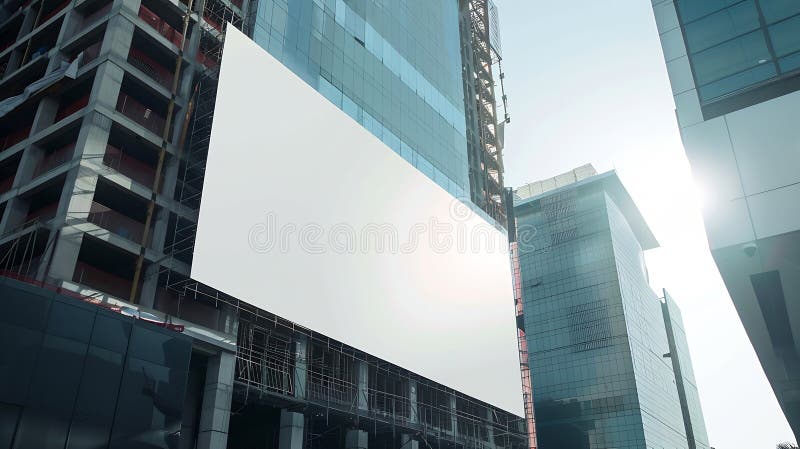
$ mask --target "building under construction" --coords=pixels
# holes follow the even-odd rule
[[[461,46],[462,50],[465,108],[467,119],[467,139],[469,159],[470,192],[471,200],[504,226],[508,222],[504,200],[503,161],[502,152],[504,144],[503,131],[510,118],[507,107],[507,97],[503,89],[502,54],[497,6],[490,0],[461,0]],[[498,86],[500,90],[500,104],[502,108],[503,117],[498,117],[498,97],[495,92]],[[499,83],[495,83],[494,70],[499,72]]]
[[[6,342],[0,352],[0,428],[0,447],[327,448],[534,448],[532,411],[525,420],[197,283],[189,277],[226,25],[241,29],[323,93],[335,89],[355,105],[360,122],[454,195],[465,194],[500,223],[506,223],[502,199],[502,132],[498,124],[492,68],[500,62],[494,5],[484,0],[416,8],[337,0],[4,0],[0,16],[0,269],[3,273],[0,322]],[[437,100],[409,91],[408,73],[427,81]],[[400,55],[390,63],[374,54],[376,34]],[[64,377],[63,389],[43,391],[48,379],[35,374],[56,370]],[[443,29],[414,17],[454,14]],[[372,84],[359,62],[374,57]],[[93,367],[110,379],[108,386],[90,379]],[[415,51],[404,52],[398,36],[413,36],[405,43]],[[397,111],[393,99],[418,107]],[[57,412],[50,394],[61,394]],[[425,110],[424,124],[411,111]]]

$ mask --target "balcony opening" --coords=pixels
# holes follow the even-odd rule
[[[12,52],[8,52],[7,54],[1,57],[0,58],[0,80],[2,80],[9,68],[10,58]]]
[[[163,137],[168,100],[144,86],[132,80],[130,76],[126,76],[122,84],[122,88],[119,95],[116,110],[153,133],[159,137]]]
[[[173,20],[169,16],[165,18],[158,14],[158,6],[154,4],[147,3],[148,7],[143,1],[138,13],[139,18],[177,47],[180,48],[183,40],[183,34],[178,30],[182,30],[182,22]],[[150,9],[150,6],[156,8],[156,10]]]
[[[34,116],[36,109],[34,105],[30,103],[26,103],[6,115],[0,119],[0,152],[4,151],[28,138],[30,133]]]
[[[22,66],[47,54],[56,44],[63,20],[63,16],[54,21],[35,33],[31,39],[26,43],[19,46],[24,52],[21,66]],[[54,15],[61,11],[69,2],[69,0],[60,5],[58,10],[54,11]],[[43,17],[40,23],[42,24],[49,20]]]
[[[5,60],[4,66],[8,69],[10,76],[3,81],[3,88],[0,94],[0,100],[21,94],[26,87],[45,76],[47,65],[47,59],[42,59],[33,63],[21,70],[17,70],[20,66],[11,67],[10,62],[10,54]],[[16,52],[24,51],[24,48],[13,51]]]
[[[149,142],[129,132],[120,126],[114,125],[111,130],[107,147],[103,160],[103,164],[113,169],[148,188],[152,188],[155,178],[155,170],[158,160],[158,149]]]
[[[89,222],[93,223],[125,239],[141,244],[143,239],[147,207],[146,201],[131,193],[100,177],[98,181],[93,201],[88,218]]]
[[[59,107],[54,120],[54,124],[71,115],[80,111],[88,105],[89,97],[91,90],[93,79],[90,77],[79,84],[71,87],[63,92],[59,100]]]
[[[82,54],[82,58],[78,67],[81,68],[95,60],[99,56],[106,28],[106,23],[92,29],[74,41],[70,41],[68,45],[64,47],[63,51],[69,61],[74,61],[78,56]],[[85,28],[81,27],[76,29],[76,34],[81,33]]]
[[[21,158],[21,153],[0,162],[0,195],[1,195],[9,191],[12,187]],[[1,213],[0,217],[2,217]]]
[[[49,136],[48,140],[38,143],[41,153],[41,157],[35,167],[32,176],[34,178],[58,168],[64,165],[73,159],[75,150],[75,146],[78,138],[79,126],[72,126],[66,132],[60,133],[54,136]]]
[[[181,7],[179,7],[172,2],[156,0],[142,0],[141,5],[149,11],[153,13],[168,26],[180,34],[183,28],[183,17],[187,8],[187,4],[185,0],[181,0]],[[191,23],[188,31],[192,29]],[[176,46],[180,47],[179,41]],[[189,37],[187,34],[187,41]]]
[[[106,0],[99,0],[97,1],[84,2],[78,10],[82,17],[80,29],[85,29],[93,25],[102,19],[110,12],[113,2]]]
[[[70,4],[71,0],[44,0],[41,6],[42,10],[41,14],[41,18],[36,25],[37,26],[46,22],[66,8]]]
[[[165,88],[171,91],[174,78],[174,71],[177,56],[167,52],[164,47],[158,45],[144,33],[137,31],[134,35],[132,44],[127,59],[129,63]]]
[[[84,236],[73,276],[73,281],[89,288],[94,289],[125,300],[129,299],[137,256],[86,234]]]
[[[17,14],[17,15],[0,27],[0,53],[1,53],[14,44],[23,24],[24,14]]]
[[[28,204],[28,212],[21,224],[23,228],[36,221],[41,222],[46,222],[55,217],[57,212],[64,185],[65,177],[62,175],[39,186],[31,192],[27,192],[25,198]]]

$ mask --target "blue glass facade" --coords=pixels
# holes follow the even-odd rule
[[[460,48],[458,2],[454,0],[437,0],[418,2],[387,0],[260,0],[255,21],[253,39],[313,87],[422,172],[456,197],[468,197],[469,193],[465,113]]]
[[[687,444],[675,382],[669,360],[662,357],[669,351],[659,300],[648,286],[641,245],[622,212],[600,182],[583,182],[570,188],[519,202],[515,208],[520,235],[534,235],[529,239],[520,238],[520,258],[523,290],[525,326],[528,341],[538,439],[541,447],[550,449],[641,448],[686,448]]]
[[[4,278],[0,280],[0,415],[0,447],[26,449],[143,448],[177,448],[180,440],[192,345],[190,337],[156,327],[50,291]]]
[[[619,289],[625,314],[628,341],[631,352],[639,404],[647,447],[658,448],[676,448],[689,447],[678,395],[674,370],[670,359],[663,356],[669,352],[669,344],[659,298],[650,287],[642,248],[629,223],[617,203],[606,195],[606,211],[609,221]]]
[[[710,102],[749,87],[795,76],[800,70],[800,2],[789,0],[680,0],[676,3],[701,101]]]

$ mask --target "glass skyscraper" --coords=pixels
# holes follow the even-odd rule
[[[764,371],[796,437],[800,435],[800,319],[800,303],[796,299],[800,288],[796,282],[800,260],[800,216],[797,206],[800,196],[800,130],[797,125],[800,114],[800,0],[653,0],[652,4],[672,89],[682,139],[695,181],[704,193],[703,213],[710,250]]]
[[[625,448],[684,448],[688,446],[673,369],[668,357],[669,345],[658,296],[649,288],[643,251],[659,246],[614,171],[556,187],[564,177],[560,176],[538,186],[519,188],[515,209],[518,231],[523,294],[524,324],[528,342],[538,440],[542,448],[554,449]]]
[[[322,94],[413,165],[456,197],[469,197],[466,128],[460,45],[458,1],[417,1],[413,2],[340,0],[261,0],[258,4],[253,39]]]

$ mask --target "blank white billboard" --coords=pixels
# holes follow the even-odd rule
[[[506,236],[430,180],[248,38],[229,25],[226,39],[191,275],[196,280],[263,309],[507,411],[522,416],[523,409],[512,285]]]

